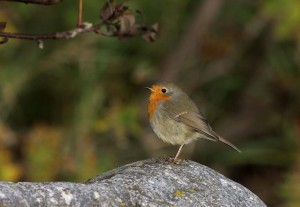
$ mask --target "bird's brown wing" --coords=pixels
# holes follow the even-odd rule
[[[173,119],[174,119],[179,122],[181,122],[192,128],[205,136],[205,138],[206,138],[213,141],[217,141],[218,139],[218,137],[214,132],[206,121],[205,117],[200,113],[194,112],[183,112],[181,113],[176,115]]]
[[[215,132],[213,130],[207,122],[205,117],[204,117],[202,113],[198,112],[198,109],[193,105],[188,106],[190,107],[192,111],[181,111],[179,110],[185,108],[184,106],[180,105],[177,104],[172,101],[167,102],[169,103],[163,105],[165,115],[174,120],[183,123],[203,135],[202,139],[203,138],[205,138],[212,141],[220,141],[236,150],[236,151],[241,152],[240,150],[231,143],[219,135]]]
[[[241,152],[238,148],[228,141],[222,137],[220,136],[215,132],[214,132],[206,121],[205,117],[200,113],[192,112],[184,112],[180,114],[176,115],[174,119],[185,124],[191,127],[195,130],[204,135],[205,135],[205,138],[214,141],[220,141],[236,150],[236,151]]]
[[[170,100],[163,103],[162,106],[165,110],[161,110],[166,116],[176,121],[183,123],[203,135],[202,138],[205,138],[213,141],[217,141],[218,137],[213,131],[206,121],[205,117],[199,112],[198,111],[197,107],[195,106],[193,102],[191,102],[187,96],[182,96],[181,98],[175,99]],[[176,101],[178,100],[184,100],[182,101]],[[184,110],[188,108],[188,111]]]

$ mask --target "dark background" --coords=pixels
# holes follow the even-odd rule
[[[126,3],[130,8],[142,11],[148,23],[158,22],[160,26],[159,38],[153,43],[148,43],[137,37],[126,41],[92,34],[86,34],[71,40],[46,41],[44,50],[38,49],[36,42],[10,40],[6,45],[0,45],[0,181],[74,181],[81,182],[100,173],[131,162],[152,157],[174,156],[178,146],[170,146],[157,139],[147,121],[147,100],[150,92],[143,88],[159,81],[171,81],[182,87],[192,98],[217,132],[228,139],[244,152],[239,154],[224,145],[203,140],[194,142],[184,149],[182,156],[208,166],[250,189],[269,206],[287,206],[292,207],[300,205],[300,111],[299,107],[300,55],[300,0],[258,1],[237,0],[141,1],[132,0]],[[8,23],[6,32],[49,33],[71,29],[76,25],[77,1],[66,0],[61,3],[51,6],[28,5],[19,3],[0,2],[0,20]],[[105,1],[84,1],[84,21],[97,22],[100,9]]]

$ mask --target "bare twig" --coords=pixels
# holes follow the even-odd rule
[[[64,0],[0,0],[1,1],[17,2],[22,3],[32,4],[36,4],[49,5],[58,3]]]
[[[145,23],[137,23],[135,14],[126,6],[122,3],[116,4],[112,4],[114,0],[110,0],[104,4],[103,8],[101,9],[100,18],[101,19],[100,23],[94,24],[88,22],[82,23],[82,0],[79,0],[78,19],[76,28],[68,31],[52,33],[48,34],[34,34],[14,33],[4,32],[7,24],[6,22],[0,22],[0,39],[0,44],[4,44],[11,38],[37,41],[39,48],[43,48],[43,40],[69,39],[85,33],[92,32],[106,36],[115,36],[121,39],[127,39],[136,36],[140,35],[144,40],[149,41],[155,41],[156,35],[158,28],[158,24],[154,24],[149,26],[145,25]],[[105,26],[107,33],[103,33],[101,30]]]
[[[82,5],[83,7],[82,1],[84,0],[79,0],[78,13],[77,27],[79,28],[81,26],[82,22],[82,8],[83,10]]]
[[[76,28],[68,31],[60,32],[49,34],[44,34],[38,35],[30,34],[16,33],[0,32],[0,37],[9,38],[19,39],[32,40],[38,41],[39,40],[48,40],[53,39],[51,40],[60,39],[68,39],[76,37],[78,35],[90,32],[94,32],[98,34],[99,34],[99,30],[102,26],[102,24],[99,24],[94,26],[90,23],[84,22],[80,28]]]

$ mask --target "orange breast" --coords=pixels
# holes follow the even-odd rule
[[[151,119],[155,113],[158,108],[158,105],[160,101],[163,101],[171,99],[172,98],[168,95],[163,93],[162,94],[160,90],[161,89],[157,90],[152,91],[152,92],[149,99],[148,108],[148,115],[149,119]]]
[[[158,106],[159,100],[153,100],[149,99],[148,110],[148,118],[151,119],[152,119],[153,116]]]

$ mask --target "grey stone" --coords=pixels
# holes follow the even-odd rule
[[[172,164],[165,158],[155,158],[147,160],[141,161],[126,165],[93,178],[84,183],[56,182],[41,183],[25,182],[14,183],[10,182],[0,182],[0,206],[104,206],[146,206],[167,206],[186,207],[190,206],[217,207],[261,207],[266,206],[258,197],[246,188],[211,169],[195,162],[186,160],[182,161],[178,164]]]

